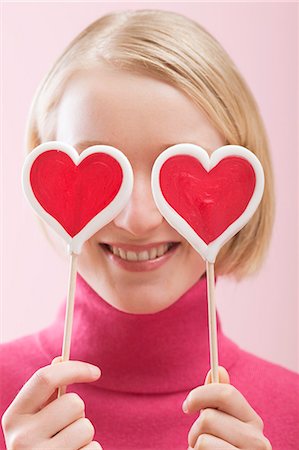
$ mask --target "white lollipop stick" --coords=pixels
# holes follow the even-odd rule
[[[219,383],[218,358],[218,347],[217,330],[216,311],[215,294],[214,296],[215,288],[214,267],[214,263],[210,263],[210,262],[206,260],[207,287],[208,305],[209,334],[210,355],[211,375],[211,379],[212,383]]]
[[[78,255],[74,253],[70,253],[70,268],[69,273],[68,288],[66,308],[65,317],[64,330],[64,334],[62,350],[62,361],[68,361],[70,357],[71,340],[73,320],[74,306],[75,290],[77,270],[77,261]],[[57,398],[66,393],[66,386],[60,386],[58,389],[58,393]]]

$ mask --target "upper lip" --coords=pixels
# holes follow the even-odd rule
[[[102,244],[109,245],[109,246],[123,249],[125,251],[129,251],[140,252],[146,250],[150,250],[150,249],[159,247],[160,245],[173,243],[178,244],[180,243],[177,241],[159,241],[161,242],[156,242],[142,245],[126,244],[118,242],[103,242],[99,244]]]

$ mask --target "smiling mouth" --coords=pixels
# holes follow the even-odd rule
[[[117,257],[123,260],[130,262],[143,261],[156,260],[162,257],[166,254],[175,249],[181,243],[177,242],[170,242],[155,246],[157,247],[152,247],[147,250],[143,249],[144,250],[138,252],[131,250],[126,250],[123,248],[108,244],[103,243],[99,244],[107,251]]]

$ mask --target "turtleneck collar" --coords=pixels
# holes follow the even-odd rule
[[[78,273],[76,285],[75,303],[70,358],[95,364],[101,368],[102,376],[93,385],[97,387],[117,391],[137,393],[168,393],[191,389],[203,383],[210,366],[209,356],[208,313],[206,280],[205,276],[199,280],[173,304],[160,312],[147,314],[134,314],[123,312],[110,305],[93,290]],[[46,353],[52,358],[61,354],[66,304],[66,298],[59,309],[53,323],[38,334],[39,341]],[[218,312],[217,320],[219,363],[228,370],[236,356],[237,346],[223,334]]]

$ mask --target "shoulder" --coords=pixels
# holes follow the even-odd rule
[[[20,373],[30,373],[30,368],[44,361],[47,361],[49,357],[43,351],[39,343],[38,337],[39,333],[34,333],[0,344],[0,359],[1,369],[5,371],[9,370],[12,375],[20,376]]]
[[[299,374],[283,366],[260,357],[242,349],[239,349],[239,356],[232,368],[232,372],[237,381],[246,380],[246,383],[257,387],[259,386],[263,386],[263,393],[268,392],[281,392],[282,387],[284,387],[283,391],[286,395],[295,389],[299,389]]]
[[[244,350],[240,349],[239,357],[229,372],[232,386],[233,385],[243,394],[246,399],[263,420],[265,426],[264,430],[265,434],[269,439],[274,450],[284,448],[284,450],[297,449],[299,434],[298,424],[299,422],[299,407],[298,403],[299,393],[299,374],[276,363],[264,359]]]
[[[44,365],[50,364],[49,358],[42,351],[38,343],[37,334],[32,334],[4,343],[0,344],[0,362],[1,384],[0,409],[0,415],[2,415],[22,387],[33,374],[37,370]]]

